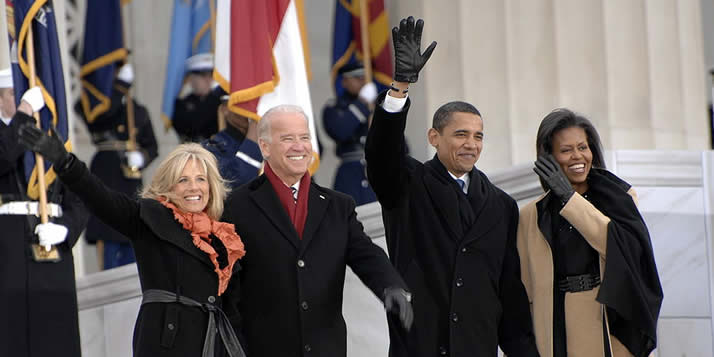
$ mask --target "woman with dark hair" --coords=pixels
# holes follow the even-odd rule
[[[224,210],[223,202],[229,190],[219,172],[215,157],[198,144],[183,144],[174,149],[160,164],[150,183],[145,187],[139,200],[108,188],[95,176],[91,174],[84,163],[66,151],[61,141],[55,136],[50,136],[28,123],[19,128],[19,143],[29,150],[35,151],[54,164],[54,170],[65,185],[79,196],[92,213],[108,225],[129,238],[135,253],[143,297],[134,329],[133,356],[189,356],[215,357],[220,356],[243,357],[244,353],[231,325],[238,317],[237,309],[238,293],[235,284],[229,285],[233,272],[239,269],[238,259],[245,255],[244,246],[233,225],[217,221]]]
[[[647,228],[636,206],[637,195],[629,184],[606,170],[599,135],[589,120],[567,109],[556,109],[542,120],[537,135],[537,159],[534,170],[539,176],[545,194],[522,208],[518,227],[517,244],[521,262],[521,277],[528,294],[539,353],[543,357],[588,356],[598,357],[647,356],[656,346],[656,325],[663,296]]]

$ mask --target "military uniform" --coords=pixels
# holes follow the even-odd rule
[[[217,111],[220,104],[220,97],[212,91],[208,94],[202,97],[192,94],[175,101],[172,125],[178,135],[181,142],[200,142],[211,137],[218,132]]]
[[[365,172],[364,145],[368,129],[368,118],[370,114],[370,110],[367,105],[356,97],[346,93],[333,102],[327,104],[323,110],[323,121],[324,127],[329,136],[336,142],[336,155],[341,159],[341,163],[337,171],[334,182],[334,189],[352,196],[358,206],[375,201],[376,197],[367,180]]]
[[[228,180],[230,186],[234,189],[258,176],[261,165],[263,159],[258,144],[251,140],[246,139],[244,134],[228,123],[226,128],[209,139],[203,142],[202,146],[215,155],[218,162],[219,170],[224,179]]]
[[[25,151],[18,143],[17,135],[19,127],[24,123],[33,123],[35,119],[19,111],[8,125],[0,121],[0,207],[0,226],[2,230],[0,237],[0,323],[0,356],[32,357],[49,356],[64,356],[73,357],[81,355],[73,258],[71,249],[86,225],[88,214],[82,203],[57,180],[52,183],[48,192],[50,221],[68,228],[66,240],[56,246],[63,259],[58,262],[37,262],[32,258],[30,244],[37,241],[34,231],[39,219],[36,215],[28,213],[33,205],[27,197],[23,161]]]
[[[142,178],[128,178],[123,174],[122,165],[127,163],[124,157],[125,149],[125,143],[128,139],[126,98],[124,94],[127,85],[117,80],[111,99],[111,106],[108,111],[99,116],[91,123],[86,122],[97,151],[91,161],[90,170],[110,188],[129,195],[136,195],[142,186]],[[135,261],[133,253],[128,238],[121,234],[92,215],[89,221],[85,235],[88,242],[93,244],[100,240],[105,242],[105,251],[104,268],[107,269],[130,263]],[[158,155],[158,148],[148,112],[145,107],[134,100],[134,121],[137,132],[136,139],[140,151],[144,157],[144,167],[148,166]]]

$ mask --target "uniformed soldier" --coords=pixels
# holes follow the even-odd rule
[[[248,182],[257,176],[262,165],[262,156],[257,141],[257,122],[228,110],[227,103],[228,96],[217,86],[216,92],[221,101],[219,109],[226,121],[226,128],[202,143],[202,146],[212,153],[217,159],[220,172],[224,179],[228,180],[231,188],[236,188],[243,184]]]
[[[217,109],[220,104],[220,97],[212,90],[213,84],[212,76],[213,66],[213,55],[209,53],[201,53],[186,59],[187,80],[190,86],[190,93],[184,97],[176,99],[174,106],[174,112],[172,120],[172,125],[178,135],[181,142],[200,142],[211,137],[218,131]]]
[[[100,178],[109,188],[131,195],[137,194],[142,184],[141,170],[150,164],[158,155],[158,146],[147,109],[132,98],[135,131],[136,130],[136,148],[127,151],[127,142],[129,138],[127,119],[128,110],[127,101],[127,93],[133,82],[134,78],[132,65],[127,63],[119,69],[112,93],[110,108],[91,123],[83,116],[97,151],[92,159],[90,166],[91,172]],[[101,241],[104,248],[98,248],[98,253],[103,259],[103,269],[108,269],[132,263],[136,260],[128,238],[121,234],[92,215],[87,226],[85,237],[91,245]]]
[[[377,88],[373,82],[366,83],[364,69],[361,64],[347,64],[338,71],[342,76],[342,85],[345,89],[344,94],[336,99],[327,103],[323,110],[323,124],[327,133],[336,143],[336,155],[342,160],[334,179],[334,189],[352,196],[358,206],[375,201],[376,197],[369,185],[365,173],[364,146],[368,129],[371,112],[371,108],[377,96]]]
[[[49,223],[41,224],[38,215],[38,202],[28,198],[24,164],[25,151],[18,143],[18,129],[23,124],[36,122],[30,113],[40,110],[45,104],[38,86],[25,93],[16,113],[10,68],[0,71],[0,227],[0,314],[0,355],[24,357],[57,356],[77,357],[81,354],[75,281],[72,248],[86,225],[88,214],[80,200],[65,188],[59,180],[54,180],[47,190]],[[43,256],[41,246],[54,246],[57,250],[51,250],[49,256]],[[54,259],[56,251],[60,260]]]

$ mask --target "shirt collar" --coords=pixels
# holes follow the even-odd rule
[[[457,177],[453,174],[447,170],[447,173],[455,180],[459,179],[463,180],[465,184],[463,189],[464,193],[468,193],[468,189],[470,181],[470,178],[468,173],[466,173],[459,177]]]

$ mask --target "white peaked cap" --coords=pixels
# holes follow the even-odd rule
[[[191,72],[196,72],[209,71],[213,70],[214,66],[214,61],[212,53],[201,53],[188,58],[185,63],[186,67],[186,71]]]
[[[10,67],[0,70],[0,88],[13,88],[13,82],[12,71]]]

